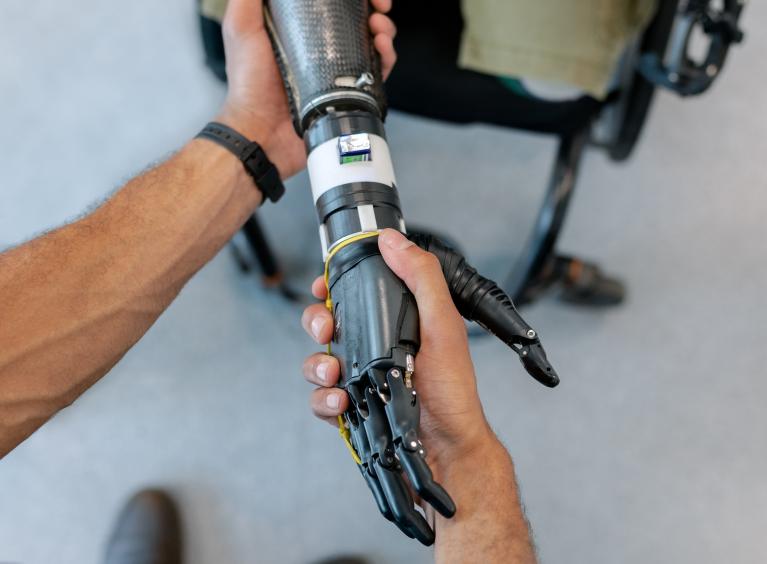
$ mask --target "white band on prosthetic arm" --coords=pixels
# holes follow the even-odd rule
[[[379,135],[369,135],[371,144],[370,160],[353,162],[342,164],[339,155],[339,138],[334,138],[316,147],[308,156],[308,170],[315,204],[324,193],[338,186],[358,182],[372,182],[392,186],[396,186],[396,181],[390,153],[386,140]]]

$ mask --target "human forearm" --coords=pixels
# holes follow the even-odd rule
[[[239,162],[231,155],[208,141],[192,141],[173,158],[129,183],[102,207],[81,220],[0,255],[0,457],[7,453],[49,418],[64,407],[107,372],[148,329],[194,273],[220,249],[258,204],[261,197]]]
[[[512,460],[503,445],[491,434],[473,450],[446,463],[439,463],[441,482],[454,498],[458,509],[456,515],[450,520],[437,515],[436,524],[435,562],[439,564],[473,562],[513,564],[534,564],[536,559],[528,525],[524,515],[516,483]]]

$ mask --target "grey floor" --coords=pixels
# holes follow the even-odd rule
[[[767,5],[754,1],[747,9],[748,44],[735,54],[723,80],[708,97],[686,102],[662,95],[639,151],[627,166],[614,166],[600,152],[589,153],[561,246],[597,259],[631,283],[627,305],[611,311],[574,310],[548,298],[525,312],[543,336],[564,380],[557,391],[545,390],[525,376],[512,353],[491,339],[474,341],[473,350],[488,416],[512,452],[543,563],[757,563],[767,561],[767,359],[766,238],[767,76],[765,72]],[[299,368],[302,357],[315,349],[297,324],[300,313],[241,276],[225,251],[191,282],[169,311],[110,375],[0,463],[0,562],[97,564],[114,514],[131,491],[149,484],[170,488],[183,505],[190,563],[307,563],[336,552],[367,553],[376,563],[429,562],[432,553],[405,539],[377,515],[367,491],[333,430],[311,419]],[[0,15],[0,244],[14,244],[74,217],[149,164],[178,147],[214,113],[224,93],[201,67],[192,0],[115,2],[4,0]],[[498,276],[521,248],[541,193],[554,146],[548,139],[484,127],[455,128],[393,114],[388,125],[406,210],[411,222],[439,228],[461,239],[474,263]],[[292,180],[286,200],[264,214],[292,277],[301,284],[319,271],[319,253],[306,176]]]

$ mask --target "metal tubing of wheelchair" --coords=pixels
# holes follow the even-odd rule
[[[590,128],[586,128],[574,134],[561,138],[554,166],[545,197],[523,255],[519,259],[507,280],[504,289],[518,305],[526,303],[525,294],[544,268],[554,257],[556,243],[563,225],[575,185],[581,157],[589,138]]]
[[[281,277],[280,269],[276,258],[267,239],[259,221],[255,213],[247,221],[243,227],[242,231],[251,246],[263,275],[264,281],[268,284],[277,282]]]
[[[622,162],[629,158],[638,142],[647,120],[655,94],[655,85],[650,82],[639,72],[635,70],[632,82],[624,87],[628,89],[623,97],[625,106],[623,121],[616,140],[608,149],[611,159],[617,162]],[[661,0],[656,14],[643,36],[639,48],[639,55],[655,54],[663,60],[679,6],[680,0]]]

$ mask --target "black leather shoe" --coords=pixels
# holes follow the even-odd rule
[[[181,538],[179,514],[174,502],[166,493],[158,490],[143,490],[132,497],[121,511],[111,536],[106,553],[105,564],[181,564]]]

